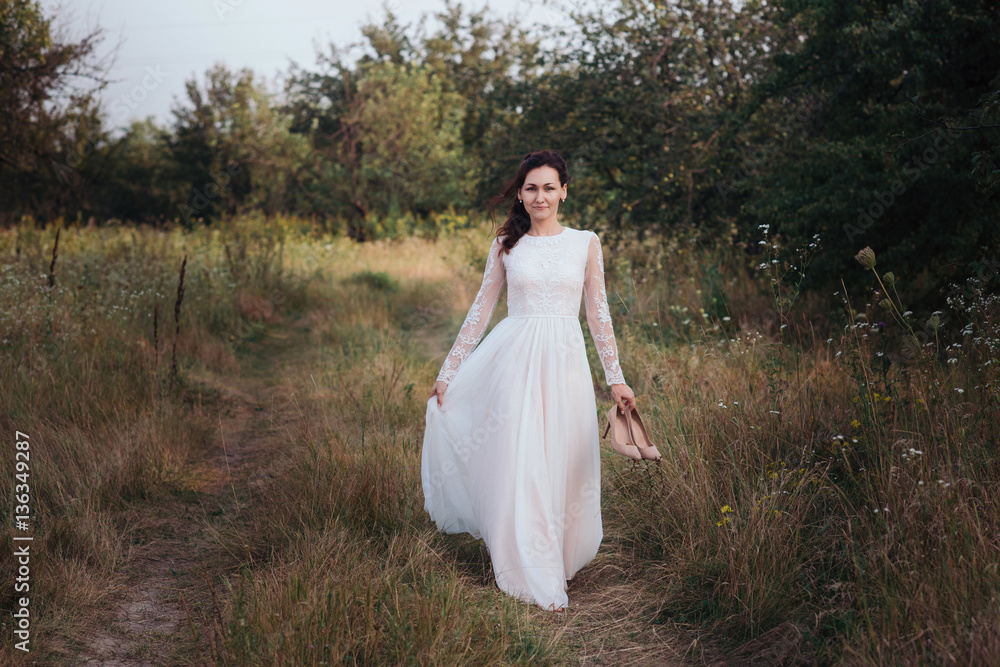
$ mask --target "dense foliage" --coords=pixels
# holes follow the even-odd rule
[[[574,11],[549,7],[547,20],[521,26],[447,1],[432,26],[403,26],[392,13],[365,28],[361,51],[332,45],[311,65],[292,65],[281,93],[269,92],[252,72],[213,67],[202,82],[191,80],[168,128],[144,121],[112,134],[94,109],[93,92],[66,97],[66,84],[78,71],[99,72],[92,56],[95,34],[78,43],[58,38],[36,2],[13,2],[2,11],[2,196],[0,215],[9,222],[29,214],[42,223],[59,215],[190,225],[248,211],[304,216],[358,240],[441,225],[442,214],[479,211],[528,150],[546,147],[561,151],[571,163],[570,213],[583,225],[639,238],[689,232],[733,237],[753,250],[763,224],[789,247],[804,247],[818,235],[823,246],[805,286],[838,286],[853,253],[867,245],[907,272],[918,303],[941,301],[938,290],[996,243],[1000,173],[1000,14],[988,0],[800,0],[733,2],[621,0],[598,9]]]

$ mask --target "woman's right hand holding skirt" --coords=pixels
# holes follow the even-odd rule
[[[433,386],[429,398],[437,396],[438,407],[442,407],[442,402],[443,396],[448,385],[448,383],[442,381],[437,381]]]

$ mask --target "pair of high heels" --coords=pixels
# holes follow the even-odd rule
[[[650,439],[640,416],[634,406],[624,413],[619,410],[617,405],[612,405],[607,414],[608,422],[602,437],[606,437],[611,432],[611,444],[614,451],[634,460],[644,459],[658,461],[663,458]]]

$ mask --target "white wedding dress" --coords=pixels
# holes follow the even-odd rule
[[[600,497],[600,459],[595,394],[579,316],[581,295],[585,295],[587,321],[609,384],[624,383],[606,297],[600,240],[594,232],[565,228],[559,234],[545,237],[523,236],[509,254],[497,255],[501,247],[497,238],[491,243],[482,285],[437,379],[449,382],[439,409],[436,396],[428,399],[421,471],[426,510],[442,533],[467,533],[486,542],[496,582],[501,591],[549,609],[568,605],[567,581],[595,557],[603,536]],[[476,347],[491,319],[506,277],[508,313]]]

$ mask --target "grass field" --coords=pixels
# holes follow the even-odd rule
[[[478,287],[489,238],[487,228],[464,229],[435,240],[415,238],[359,245],[342,238],[318,237],[299,221],[245,219],[210,230],[168,232],[126,227],[61,228],[54,262],[55,230],[25,227],[0,234],[0,424],[13,452],[16,430],[29,435],[32,651],[23,658],[43,664],[99,657],[178,664],[666,664],[717,663],[988,664],[1000,651],[1000,532],[997,347],[1000,342],[994,261],[971,266],[976,279],[951,291],[955,308],[938,314],[906,312],[906,267],[874,267],[869,294],[799,294],[797,286],[805,258],[765,236],[766,254],[750,260],[737,248],[682,240],[604,241],[608,289],[623,369],[664,458],[659,467],[634,466],[602,444],[604,545],[569,589],[571,611],[560,619],[503,596],[493,585],[485,546],[467,536],[440,536],[424,511],[419,472],[425,399]],[[4,610],[16,608],[13,527],[3,549]],[[600,409],[611,403],[588,335]],[[14,465],[0,483],[7,507],[14,507]],[[9,629],[0,641],[4,655],[16,655]],[[138,619],[137,598],[161,621]]]

